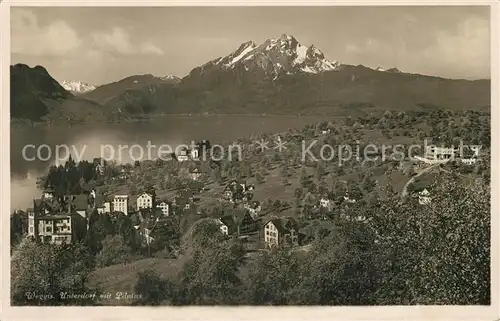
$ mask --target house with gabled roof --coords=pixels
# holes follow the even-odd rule
[[[420,205],[427,205],[431,203],[431,194],[427,188],[424,188],[415,192],[417,192],[418,201]]]
[[[190,168],[189,173],[190,180],[191,179],[197,181],[202,175],[201,169],[197,166]]]
[[[324,208],[325,210],[330,211],[333,209],[334,205],[334,201],[328,198],[328,196],[324,195],[319,201],[319,206],[320,208]]]
[[[251,215],[250,212],[245,209],[239,208],[234,208],[227,212],[225,216],[220,219],[228,228],[228,234],[235,234],[239,235],[246,234],[254,232],[258,229],[258,220]]]
[[[96,195],[94,199],[92,201],[91,207],[96,210],[98,214],[109,213],[110,211],[109,209],[106,213],[106,204],[105,199],[103,195]],[[109,203],[108,201],[108,205],[109,207]]]
[[[285,245],[290,245],[294,246],[298,245],[298,225],[296,221],[292,218],[272,218],[266,222],[263,226],[263,231],[264,241],[267,247],[273,247]]]
[[[169,216],[170,203],[166,201],[162,200],[156,202],[156,208],[161,210],[162,214],[165,216]]]
[[[136,199],[136,204],[137,210],[143,209],[149,209],[153,208],[154,200],[154,194],[152,193],[144,192],[140,194],[139,194]]]
[[[237,233],[237,229],[236,224],[233,217],[231,216],[224,216],[217,220],[217,223],[223,235],[232,235],[236,233]]]
[[[90,209],[88,196],[84,194],[80,194],[76,195],[71,195],[67,197],[66,198],[66,202],[68,206],[68,211],[69,213],[73,213],[75,212],[84,218],[86,218],[89,210]]]
[[[43,243],[61,244],[65,243],[67,244],[78,241],[83,239],[85,235],[86,220],[81,215],[74,213],[67,213],[61,212],[39,215],[33,211],[28,214],[28,236]]]

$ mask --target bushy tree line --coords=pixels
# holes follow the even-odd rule
[[[428,205],[419,205],[417,200],[411,199],[403,201],[398,198],[374,201],[363,208],[355,206],[334,218],[334,228],[317,240],[309,250],[293,250],[289,248],[279,248],[267,253],[256,254],[251,258],[243,258],[235,241],[221,239],[215,228],[193,244],[193,249],[178,278],[165,280],[152,271],[140,276],[136,288],[145,298],[139,304],[200,304],[317,305],[347,305],[454,304],[490,304],[490,211],[489,188],[482,183],[467,187],[447,177],[433,188],[432,202]],[[161,279],[165,289],[144,286],[149,279]],[[206,225],[205,231],[210,230],[210,225]]]

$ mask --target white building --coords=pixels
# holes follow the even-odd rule
[[[227,225],[225,224],[219,219],[218,221],[217,219],[217,224],[218,224],[222,234],[224,235],[228,235],[229,233],[229,229]]]
[[[426,189],[424,189],[418,193],[419,204],[424,205],[430,204],[431,200],[430,196],[430,192]]]
[[[176,155],[176,158],[178,162],[188,161],[189,160],[188,151],[187,149],[180,149]]]
[[[163,200],[156,205],[156,208],[160,208],[164,216],[169,216],[169,204]]]
[[[52,199],[53,197],[53,192],[51,191],[45,191],[42,196],[43,199]]]
[[[351,204],[356,203],[356,200],[354,199],[349,198],[351,197],[346,196],[342,197],[344,198],[344,201]]]
[[[201,176],[202,174],[200,170],[198,170],[200,169],[196,167],[192,169],[191,169],[189,174],[191,179],[194,180],[198,180]]]
[[[148,193],[144,192],[137,197],[137,210],[144,209],[153,208],[153,195],[152,195]]]
[[[95,206],[95,210],[96,210],[98,214],[103,214],[105,213],[105,209],[104,202],[103,204],[99,204]]]
[[[113,211],[118,212],[122,212],[126,215],[128,215],[128,195],[115,195],[113,201]]]
[[[104,208],[103,213],[110,213],[111,211],[111,203],[109,202],[104,202]]]
[[[288,243],[292,245],[298,245],[298,233],[295,224],[292,224],[292,221],[283,219],[276,218],[269,221],[264,225],[264,240],[268,247],[278,246],[284,243]]]
[[[474,165],[477,161],[477,159],[475,158],[468,158],[464,159],[461,159],[461,162],[466,165]]]
[[[327,208],[325,209],[329,210],[329,211],[333,209],[333,201],[324,197],[320,199],[320,207]]]
[[[460,156],[459,154],[460,152],[459,148],[451,147],[452,148],[444,147],[440,147],[432,145],[428,146],[426,146],[425,157],[426,158],[432,160],[448,160],[453,159]]]

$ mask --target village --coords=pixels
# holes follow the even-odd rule
[[[28,220],[27,236],[35,240],[56,244],[78,242],[84,238],[89,227],[89,217],[94,213],[98,215],[113,215],[120,213],[131,218],[135,230],[148,246],[155,241],[155,229],[163,223],[181,215],[194,215],[199,218],[203,217],[200,209],[197,205],[201,197],[208,198],[204,195],[206,188],[202,182],[203,172],[199,165],[201,153],[206,153],[211,143],[203,139],[194,150],[183,149],[173,155],[171,161],[179,163],[190,163],[187,179],[190,186],[179,189],[173,197],[158,197],[155,188],[139,191],[135,195],[125,194],[104,195],[100,193],[101,187],[94,184],[84,184],[81,194],[56,197],[53,190],[49,187],[44,190],[41,197],[33,200],[33,207],[26,209]],[[253,198],[257,186],[248,179],[230,179],[225,182],[222,192],[211,196],[212,200],[229,209],[217,216],[211,216],[224,236],[240,238],[246,245],[249,251],[272,248],[284,245],[295,247],[305,244],[310,241],[311,235],[307,233],[311,228],[310,224],[301,224],[295,216],[276,215],[283,208],[291,207],[285,202],[264,207],[263,200]],[[341,213],[342,207],[351,206],[360,200],[346,192],[341,195],[324,192],[307,204],[308,210],[307,219],[317,219],[325,221],[332,217],[332,213]],[[428,171],[432,167],[458,157],[458,149],[452,148],[429,146],[424,155],[414,167],[420,171]],[[414,186],[410,192],[420,205],[428,205],[432,199],[429,184],[422,186]],[[93,164],[97,174],[103,175],[105,166],[101,160],[96,159]],[[460,159],[463,164],[472,165],[477,162],[478,148],[471,158]],[[123,168],[117,177],[126,180],[129,174]],[[355,217],[359,221],[364,221],[366,217]],[[328,134],[323,129],[321,134]],[[407,193],[405,185],[403,193]],[[406,183],[409,184],[413,177]]]
[[[276,133],[261,133],[231,141],[213,141],[217,144],[240,145],[242,158],[219,154],[213,159],[209,140],[201,140],[162,159],[144,160],[126,163],[98,158],[76,162],[70,158],[65,162],[52,167],[36,181],[40,195],[34,197],[29,208],[15,211],[11,216],[11,249],[14,254],[22,250],[28,258],[42,251],[53,253],[54,262],[59,262],[67,255],[77,255],[66,259],[86,263],[90,289],[102,288],[106,291],[132,293],[144,282],[167,280],[180,290],[191,287],[193,275],[212,279],[224,267],[213,262],[229,262],[240,280],[245,280],[244,288],[237,287],[240,294],[252,287],[267,287],[259,277],[279,271],[287,275],[296,267],[294,260],[300,260],[302,274],[306,275],[326,257],[334,264],[350,264],[342,258],[345,246],[354,246],[347,255],[356,257],[360,250],[384,267],[386,256],[378,254],[381,248],[392,252],[394,242],[405,242],[409,234],[415,244],[426,235],[426,228],[413,225],[416,218],[428,228],[435,228],[437,221],[446,218],[456,223],[455,215],[476,215],[476,207],[486,208],[484,189],[490,182],[490,153],[485,136],[476,137],[472,128],[466,128],[463,141],[444,137],[436,138],[434,127],[415,128],[413,134],[401,122],[402,117],[386,113],[384,117],[395,123],[391,132],[379,130],[380,120],[369,119],[330,121]],[[424,142],[427,136],[430,142],[418,154],[397,159],[390,157],[394,150],[386,149],[386,154],[366,159],[354,157],[344,162],[302,159],[300,147],[318,141],[311,152],[319,156],[321,144],[336,145],[343,141],[361,149],[369,143],[378,146],[401,144],[407,150]],[[449,205],[449,198],[463,197],[469,193],[477,193],[468,197],[467,205],[472,209],[462,212]],[[287,149],[280,151],[274,148],[263,150],[255,143],[264,140],[286,142]],[[442,226],[446,231],[431,236],[447,237],[454,227]],[[211,271],[192,274],[192,264]],[[176,292],[171,296],[185,302],[192,300]],[[102,299],[99,304],[124,304],[115,300]],[[439,118],[419,116],[422,122]],[[281,266],[276,269],[268,268],[269,264]],[[308,266],[311,257],[314,265]]]

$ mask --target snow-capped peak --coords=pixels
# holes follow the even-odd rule
[[[176,76],[172,75],[168,75],[160,77],[158,77],[162,80],[167,81],[180,81],[180,78]]]
[[[280,74],[292,74],[297,72],[318,73],[335,70],[339,67],[338,61],[331,61],[325,58],[324,54],[316,47],[312,45],[308,47],[299,43],[295,37],[287,34],[284,34],[277,38],[268,39],[258,46],[251,40],[240,45],[238,49],[227,56],[216,59],[202,66],[202,70],[211,65],[219,66],[224,69],[233,69],[241,67],[245,70],[263,69],[268,74],[273,75],[275,80]]]
[[[86,93],[92,91],[96,88],[96,86],[80,81],[69,81],[65,80],[61,82],[61,86],[68,91],[69,91],[75,94],[81,94]]]
[[[252,41],[248,41],[240,45],[240,47],[235,51],[229,55],[225,57],[221,57],[221,58],[217,60],[216,64],[218,65],[222,65],[226,67],[231,67],[233,66],[244,57],[256,48],[256,44]]]

